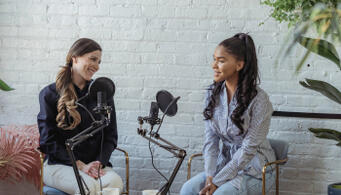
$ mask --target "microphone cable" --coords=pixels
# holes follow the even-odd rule
[[[168,184],[169,181],[158,169],[155,165],[154,162],[154,158],[153,153],[151,147],[151,139],[153,128],[152,126],[150,134],[150,138],[148,142],[149,150],[151,155],[152,165],[155,170],[167,181]],[[162,191],[165,186],[164,184],[164,186],[158,191]],[[170,195],[170,189],[168,192],[169,194]],[[160,128],[161,123],[159,126]],[[161,122],[162,124],[162,121]]]
[[[103,134],[104,129],[104,127],[101,131],[101,140],[100,155],[100,160],[102,160],[102,155],[104,140],[104,132]],[[101,177],[100,174],[101,165],[100,167],[99,165],[98,170],[98,178],[100,182],[100,188],[101,194],[103,190]]]

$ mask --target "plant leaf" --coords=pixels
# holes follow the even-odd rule
[[[4,81],[0,79],[0,89],[5,91],[9,91],[14,90],[14,89],[7,85]]]
[[[336,130],[329,129],[319,128],[309,128],[309,132],[310,131],[313,133],[318,133],[325,132],[336,135],[340,140],[341,138],[341,132],[340,132]]]
[[[307,50],[304,56],[300,61],[296,68],[296,73],[298,73],[298,72],[301,68],[308,57],[311,52],[310,50]]]
[[[337,65],[340,70],[341,68],[341,66],[339,56],[333,44],[325,40],[319,39],[315,39],[302,36],[300,36],[297,41],[304,47],[313,52],[332,61]]]
[[[303,87],[311,89],[316,91],[324,95],[330,99],[340,104],[341,104],[341,92],[336,88],[330,84],[326,82],[317,80],[307,79],[305,80],[307,81],[301,81],[299,82]]]
[[[330,139],[334,140],[338,142],[336,145],[339,146],[341,146],[341,132],[334,130],[330,129],[316,128],[309,128],[309,132],[310,130],[316,137],[324,139]]]
[[[40,168],[41,164],[40,160],[39,153],[36,149],[39,143],[39,133],[37,125],[33,125],[29,126],[14,126],[0,127],[0,161],[1,165],[0,170],[0,180],[5,180],[14,183],[26,178],[27,181],[32,181],[39,190],[40,183]]]

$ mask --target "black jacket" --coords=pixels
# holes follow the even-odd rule
[[[57,113],[57,104],[59,97],[59,95],[56,90],[56,84],[52,83],[41,90],[39,95],[40,111],[37,117],[37,119],[40,135],[40,145],[39,149],[46,154],[46,159],[48,159],[48,164],[58,164],[71,165],[71,162],[66,150],[65,141],[83,131],[91,125],[92,121],[88,113],[78,105],[77,110],[81,116],[81,122],[74,130],[64,130],[57,127],[56,119]],[[102,157],[100,160],[101,138],[101,131],[98,132],[92,137],[75,146],[74,153],[76,160],[80,160],[86,164],[93,161],[99,160],[105,166],[111,166],[109,159],[113,150],[117,147],[117,128],[115,108],[113,99],[107,102],[107,104],[112,106],[110,125],[103,129],[104,140],[103,144]],[[86,98],[79,102],[92,112],[96,119],[100,117],[91,111],[96,107],[96,101]],[[82,97],[87,93],[90,82],[88,82],[82,91],[74,84],[78,98]]]

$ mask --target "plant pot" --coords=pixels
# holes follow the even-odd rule
[[[341,195],[341,183],[336,183],[332,184],[329,184],[328,187],[328,195]]]

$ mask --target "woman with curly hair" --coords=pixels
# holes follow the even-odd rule
[[[42,89],[39,95],[40,111],[37,117],[40,135],[40,145],[39,149],[46,155],[44,166],[44,183],[47,185],[70,194],[80,193],[70,160],[66,150],[65,141],[75,136],[87,128],[91,126],[92,121],[90,115],[83,108],[76,106],[76,101],[87,93],[89,86],[92,81],[92,77],[99,69],[99,65],[101,61],[102,49],[98,43],[88,38],[81,38],[72,45],[66,57],[66,64],[62,67],[57,75],[56,82],[49,85]],[[98,178],[102,177],[103,188],[112,187],[123,189],[122,179],[113,170],[109,160],[111,154],[117,145],[117,129],[115,109],[113,99],[107,102],[112,108],[110,123],[101,133],[97,133],[93,136],[75,147],[74,152],[76,163],[86,187],[91,194],[96,194],[100,189]],[[78,101],[92,112],[93,108],[96,107],[96,101],[87,98]],[[93,116],[100,117],[93,113]]]
[[[276,159],[275,154],[269,142],[266,138],[269,130],[270,120],[273,110],[267,94],[258,86],[259,82],[257,59],[254,43],[252,39],[249,35],[243,33],[239,33],[221,42],[216,48],[213,57],[212,69],[214,70],[214,81],[207,91],[203,115],[205,119],[205,138],[203,150],[203,154],[205,163],[205,171],[197,175],[185,183],[182,188],[180,194],[183,195],[196,195],[201,194],[205,195],[248,194],[261,194],[262,190],[261,174],[263,165]],[[267,181],[267,187],[270,187],[274,180],[274,175],[271,169],[266,173]]]

